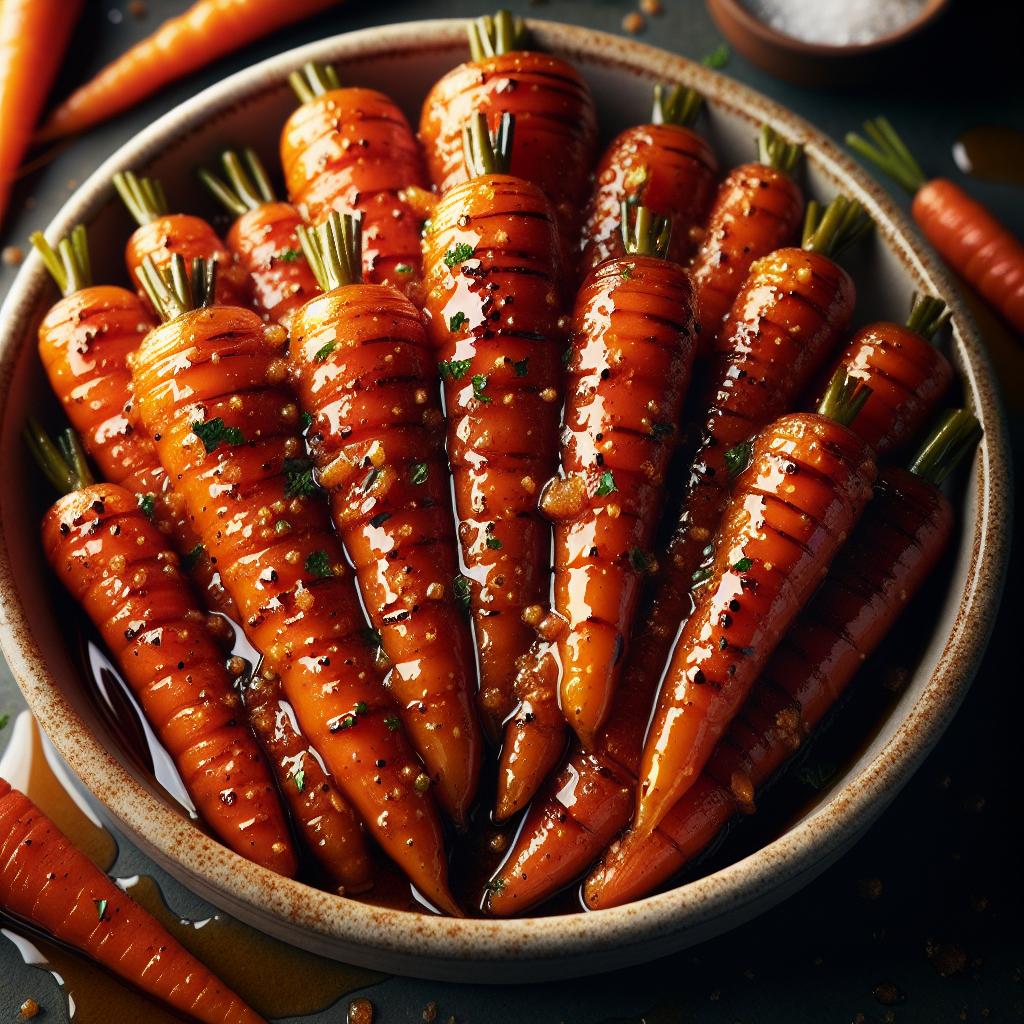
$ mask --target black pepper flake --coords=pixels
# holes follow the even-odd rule
[[[706,681],[705,673],[701,669],[697,669],[693,675],[693,683],[697,685],[703,685]]]
[[[729,609],[733,612],[738,612],[741,607],[740,602],[735,598],[730,601],[729,605]]]

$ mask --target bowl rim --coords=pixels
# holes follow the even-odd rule
[[[890,246],[921,284],[946,297],[954,314],[953,344],[965,393],[986,431],[975,460],[977,491],[970,569],[953,625],[933,673],[894,734],[872,760],[834,790],[808,817],[756,852],[709,875],[626,906],[586,914],[508,919],[451,919],[366,905],[286,879],[233,854],[157,798],[111,755],[81,721],[42,658],[14,583],[7,537],[0,517],[0,644],[33,713],[72,770],[141,848],[169,859],[193,889],[245,920],[300,928],[320,950],[333,942],[366,951],[403,957],[414,974],[420,961],[449,964],[448,978],[464,962],[559,960],[563,977],[602,968],[591,956],[603,950],[629,962],[666,952],[652,944],[753,907],[765,908],[844,851],[904,784],[944,730],[968,688],[984,650],[998,605],[1009,546],[1009,460],[1005,426],[994,378],[977,331],[948,278],[883,190],[827,137],[803,119],[751,89],[687,59],[638,42],[574,26],[532,20],[528,23],[540,47],[652,81],[681,80],[703,91],[711,103],[755,124],[764,120],[806,145],[808,159],[867,208]],[[282,86],[289,71],[309,60],[361,61],[383,53],[453,52],[453,63],[464,59],[464,20],[433,19],[343,33],[287,51],[226,78],[170,111],[113,153],[67,201],[48,228],[49,237],[65,234],[76,222],[89,222],[111,199],[110,176],[115,170],[142,166],[173,147],[192,129]],[[41,260],[33,252],[20,271],[0,312],[0,395],[7,395],[32,314],[48,281]],[[423,967],[426,976],[441,976],[437,968]]]

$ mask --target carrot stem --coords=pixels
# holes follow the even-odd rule
[[[630,213],[631,205],[626,199],[621,202],[621,229],[626,255],[651,256],[662,259],[666,259],[671,237],[671,221],[669,217],[655,214],[648,208],[642,205],[632,207],[635,211],[634,223],[630,226]]]
[[[65,297],[91,284],[91,267],[88,249],[87,231],[83,225],[77,225],[68,236],[59,241],[56,249],[49,244],[42,233],[37,231],[30,236],[30,241],[40,254],[48,270]]]
[[[144,226],[169,213],[166,197],[161,181],[151,178],[139,178],[132,171],[122,173],[118,172],[113,177],[113,183],[129,211],[139,226]]]
[[[850,426],[856,418],[874,390],[860,378],[848,375],[846,366],[841,366],[833,376],[818,408],[818,413],[846,426]]]
[[[341,87],[340,80],[333,65],[308,62],[299,70],[291,72],[289,76],[289,83],[301,103],[307,103],[329,91]]]
[[[180,253],[175,253],[166,267],[157,268],[151,257],[147,256],[139,268],[140,283],[163,321],[170,321],[190,311],[214,304],[217,264],[215,260],[207,260],[197,257],[192,260],[190,273],[186,268],[185,260]]]
[[[41,471],[59,494],[66,495],[94,483],[85,453],[77,436],[71,428],[66,429],[55,443],[36,419],[30,416],[23,431],[25,442]]]
[[[477,113],[463,128],[463,148],[468,171],[473,178],[489,174],[509,173],[514,135],[515,119],[510,113],[503,113],[496,131],[492,133],[488,128],[486,116],[482,113]]]
[[[652,114],[652,124],[668,124],[683,127],[690,127],[696,119],[703,102],[702,94],[691,88],[678,85],[667,88],[660,84],[654,86],[654,94]]]
[[[757,142],[759,162],[765,165],[781,171],[789,175],[793,173],[803,156],[803,144],[789,142],[777,133],[771,126],[763,124],[759,133]]]
[[[833,257],[867,233],[872,228],[872,222],[859,202],[838,194],[824,209],[818,202],[813,200],[808,203],[805,217],[802,246],[805,250]]]
[[[864,131],[868,139],[850,131],[846,136],[847,145],[857,153],[893,179],[912,195],[925,183],[926,177],[917,161],[896,132],[887,118],[881,116],[864,122]]]
[[[232,150],[225,151],[221,158],[225,173],[226,181],[204,168],[199,169],[197,176],[219,202],[230,212],[238,216],[275,201],[276,197],[265,169],[256,153],[250,148],[245,148],[239,153]]]
[[[318,283],[324,292],[360,282],[362,266],[361,243],[361,216],[351,214],[342,215],[334,210],[325,221],[315,228],[299,225],[296,229],[302,249]]]
[[[972,451],[982,436],[983,431],[976,417],[968,410],[961,408],[946,411],[909,466],[910,472],[935,485],[939,486],[964,457]]]
[[[527,30],[524,20],[520,17],[514,16],[507,10],[501,9],[494,15],[485,15],[470,22],[467,26],[467,34],[472,60],[478,61],[527,48]]]

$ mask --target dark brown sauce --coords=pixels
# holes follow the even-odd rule
[[[980,126],[962,133],[953,144],[954,160],[961,171],[980,179],[1024,187],[1024,132],[1006,127]]]

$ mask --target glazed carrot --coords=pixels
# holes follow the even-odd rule
[[[421,149],[404,114],[390,98],[377,90],[353,87],[342,88],[334,67],[308,64],[288,78],[301,104],[290,116],[281,133],[280,152],[288,195],[310,223],[320,222],[332,211],[361,214],[363,227],[363,269],[367,282],[397,286],[419,304],[421,255],[420,246],[421,218],[401,197],[406,189],[427,185]]]
[[[188,214],[170,214],[162,184],[156,179],[138,177],[131,172],[114,174],[113,182],[124,203],[139,226],[130,237],[126,247],[126,266],[144,301],[148,302],[141,276],[141,265],[148,256],[158,269],[168,267],[174,254],[180,255],[188,263],[197,257],[217,263],[217,301],[226,305],[248,305],[250,296],[248,275],[205,220]]]
[[[206,303],[213,297],[212,265],[197,261],[189,281],[182,258],[176,255],[165,279],[148,260],[142,268],[152,299],[166,321],[146,337],[132,368],[141,415],[237,605],[244,630],[269,669],[279,674],[300,726],[377,841],[431,903],[452,914],[459,912],[448,890],[441,824],[428,785],[380,682],[354,582],[304,451],[298,410],[286,385],[285,330],[266,325],[250,310]]]
[[[864,515],[806,611],[793,624],[692,789],[669,811],[661,825],[642,838],[630,832],[612,846],[583,886],[586,902],[591,909],[610,907],[643,897],[665,882],[709,845],[735,815],[753,813],[755,793],[782,767],[838,701],[862,665],[893,626],[909,600],[919,591],[951,538],[953,515],[949,501],[936,486],[963,456],[972,451],[980,433],[975,417],[960,409],[943,419],[909,472],[895,467],[883,470]]]
[[[57,71],[61,64],[75,23],[82,9],[82,0],[5,0],[0,5],[0,109],[3,113],[3,129],[0,133],[0,222],[1,226],[10,190]]]
[[[581,268],[586,272],[609,258],[624,255],[618,224],[621,202],[642,203],[654,213],[672,217],[673,229],[669,259],[685,264],[693,253],[714,194],[718,163],[709,144],[690,127],[704,101],[698,92],[678,86],[667,90],[658,85],[654,92],[653,123],[630,127],[613,140],[597,164],[583,226]]]
[[[0,909],[89,957],[145,993],[193,1019],[208,1024],[261,1024],[262,1019],[185,949],[162,926],[86,858],[28,798],[0,778]]]
[[[792,175],[802,156],[802,146],[784,141],[768,125],[763,125],[758,140],[759,160],[733,169],[718,188],[699,248],[694,256],[691,269],[701,320],[698,351],[710,352],[753,262],[788,244],[798,232],[804,210],[803,196]]]
[[[62,438],[61,452],[37,425],[30,422],[25,438],[47,477],[64,496],[46,513],[42,528],[44,550],[55,573],[95,625],[159,739],[170,754],[201,817],[227,846],[265,867],[291,877],[296,869],[296,860],[277,790],[253,737],[239,720],[240,701],[224,663],[223,650],[206,628],[205,617],[163,536],[138,507],[135,495],[114,484],[92,484],[83,449],[69,430]]]
[[[748,446],[749,464],[737,477],[714,544],[714,552],[700,578],[693,612],[681,630],[668,666],[642,756],[635,828],[642,836],[651,830],[693,784],[780,639],[817,586],[870,496],[876,470],[870,450],[850,427],[871,389],[840,372],[815,414],[792,414],[773,422]]]
[[[265,169],[254,151],[247,148],[240,152],[224,151],[222,158],[226,181],[204,169],[199,172],[201,180],[226,209],[236,217],[226,237],[227,245],[237,262],[249,276],[253,306],[267,321],[280,323],[287,328],[295,311],[317,293],[318,286],[299,243],[297,229],[304,223],[296,208],[289,203],[277,201]]]
[[[52,113],[40,130],[38,139],[46,140],[81,132],[132,107],[166,85],[274,31],[332,6],[337,0],[291,0],[287,4],[276,0],[197,0],[185,12],[166,21],[151,35],[114,60],[89,82],[79,88]]]
[[[905,325],[882,321],[863,327],[844,348],[832,372],[843,368],[847,374],[868,384],[873,391],[856,420],[855,429],[879,457],[918,437],[933,409],[952,383],[953,370],[948,360],[932,343],[932,339],[950,317],[943,300],[928,296],[915,296]]]
[[[539,672],[521,671],[518,681],[535,674],[543,679],[549,667],[561,670],[546,688],[534,682],[520,709],[507,723],[498,780],[497,818],[506,818],[524,806],[562,753],[566,720],[589,749],[607,715],[623,661],[642,579],[653,567],[652,547],[665,487],[664,477],[692,366],[696,331],[692,289],[686,271],[667,259],[669,223],[638,206],[633,225],[625,203],[622,214],[626,256],[605,262],[588,276],[576,299],[568,369],[559,476],[544,487],[539,507],[555,523],[553,613],[543,632],[553,635],[558,657],[546,657],[535,648],[524,661],[539,662]]]
[[[325,293],[299,309],[292,323],[289,361],[302,408],[312,418],[307,438],[321,485],[329,493],[334,522],[357,576],[363,602],[388,665],[387,688],[398,705],[405,729],[437,787],[439,802],[459,826],[463,828],[477,787],[482,743],[475,712],[475,659],[468,619],[454,590],[459,564],[444,445],[445,423],[436,386],[436,365],[420,313],[402,293],[388,286],[360,283],[359,225],[353,218],[335,213],[314,232],[300,229],[300,238]]]
[[[925,236],[947,262],[959,273],[1019,332],[1024,332],[1024,245],[980,203],[969,196],[954,182],[940,178],[929,180],[886,118],[880,117],[863,124],[868,140],[851,132],[846,137],[847,144],[892,178],[913,196],[912,215]]]
[[[503,114],[514,116],[518,138],[508,173],[540,187],[554,207],[566,252],[573,255],[597,144],[597,118],[593,99],[583,78],[572,65],[555,56],[531,50],[524,21],[501,10],[494,17],[480,17],[466,26],[472,59],[451,70],[433,86],[424,103],[419,128],[431,180],[441,194],[475,176],[472,166],[465,157],[462,136],[463,126],[478,113],[485,113],[490,130],[497,131]]]
[[[541,485],[556,472],[565,328],[560,319],[561,270],[558,238],[552,207],[538,186],[498,171],[508,163],[513,120],[505,117],[497,139],[492,142],[481,114],[466,131],[476,177],[448,191],[439,203],[424,241],[427,324],[443,376],[448,427],[448,454],[453,476],[465,577],[459,577],[459,589],[472,608],[479,656],[480,696],[485,725],[495,737],[512,707],[516,658],[528,650],[535,634],[523,613],[535,622],[541,617],[549,586],[550,526],[536,508]]]
[[[39,232],[31,238],[64,297],[49,310],[38,329],[38,350],[49,381],[73,427],[103,477],[133,492],[154,523],[172,539],[179,555],[186,559],[192,574],[214,609],[231,614],[232,605],[188,520],[184,504],[172,490],[151,438],[134,417],[129,358],[155,323],[137,295],[120,287],[92,285],[86,228],[78,225],[54,250]]]

